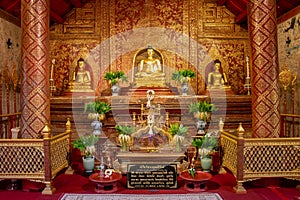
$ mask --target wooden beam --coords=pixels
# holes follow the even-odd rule
[[[19,5],[20,1],[21,0],[15,0],[11,3],[10,4],[5,10],[8,12],[12,11],[14,9]]]
[[[237,16],[235,20],[237,24],[238,23],[241,23],[246,21],[247,19],[247,9],[244,10]]]
[[[242,12],[243,11],[241,7],[240,8],[239,4],[235,4],[237,3],[233,1],[229,1],[228,4],[230,3],[231,5],[239,11]]]
[[[296,7],[295,6],[287,1],[285,0],[281,1],[280,0],[280,4],[278,1],[277,6],[280,5],[284,7],[281,9],[288,9]]]
[[[222,6],[226,4],[225,3],[228,1],[226,0],[218,0],[217,3],[218,6]]]
[[[83,7],[82,6],[81,0],[70,0],[71,4],[75,6],[77,8]]]
[[[297,7],[289,11],[281,16],[277,19],[277,23],[281,23],[293,17],[294,16],[295,16],[300,13],[300,6]]]
[[[54,21],[60,24],[62,24],[64,21],[65,20],[58,15],[58,14],[51,10],[50,11],[50,18]]]
[[[1,9],[0,10],[0,18],[5,19],[5,20],[14,24],[17,26],[21,27],[21,23],[20,19],[14,16],[6,11],[5,11]]]

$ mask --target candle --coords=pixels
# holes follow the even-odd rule
[[[249,58],[250,57],[246,56],[246,76],[247,78],[250,77],[250,73],[249,64]]]
[[[50,74],[50,79],[53,80],[53,73],[54,69],[55,59],[53,59],[52,62]]]

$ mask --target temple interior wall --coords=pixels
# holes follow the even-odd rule
[[[299,96],[300,94],[300,82],[299,78],[300,60],[300,13],[297,14],[279,23],[277,28],[278,42],[278,55],[280,70],[286,65],[289,70],[297,75],[297,77],[294,88],[295,88],[294,95],[291,90],[292,89],[291,84],[288,88],[287,93],[287,113],[291,113],[295,112],[295,113],[299,114],[300,100]],[[293,111],[292,109],[293,98],[294,100],[294,105],[295,107]],[[284,94],[282,90],[280,94]],[[281,97],[283,102],[283,95]],[[283,110],[283,106],[281,109]]]
[[[95,0],[85,4],[84,8],[78,8],[69,13],[63,25],[55,25],[51,27],[51,48],[50,57],[57,60],[57,65],[55,71],[55,84],[57,88],[55,95],[63,95],[63,83],[70,77],[76,66],[76,62],[80,57],[84,57],[92,67],[93,79],[93,87],[96,91],[96,95],[100,94],[109,87],[103,79],[105,72],[110,71],[123,70],[132,81],[133,60],[135,53],[149,45],[161,51],[164,57],[164,69],[167,73],[167,82],[174,86],[177,84],[170,79],[172,71],[180,69],[191,69],[197,72],[197,78],[190,84],[196,94],[205,94],[205,78],[207,65],[216,59],[221,60],[223,69],[227,75],[232,89],[238,94],[244,94],[245,71],[246,69],[245,58],[249,53],[249,42],[247,30],[234,23],[234,15],[224,7],[218,7],[215,1],[200,0],[178,1],[134,1],[134,6],[125,0],[116,2],[107,0],[103,1]]]
[[[188,68],[197,70],[197,78],[191,84],[193,91],[199,94],[204,93],[205,66],[211,61],[217,58],[221,60],[224,70],[228,77],[233,90],[238,94],[244,94],[243,86],[245,79],[246,67],[245,58],[249,53],[249,45],[248,32],[242,27],[234,23],[234,16],[224,7],[218,7],[215,0],[198,0],[178,1],[170,0],[158,1],[154,0],[148,1],[134,1],[134,5],[129,5],[128,1],[96,0],[90,0],[82,8],[78,8],[69,12],[63,24],[55,24],[50,27],[50,60],[56,59],[56,65],[54,71],[54,81],[57,89],[54,96],[64,96],[64,87],[68,82],[79,57],[90,58],[93,72],[93,87],[96,91],[95,95],[100,94],[109,87],[103,77],[106,71],[113,70],[123,70],[130,78],[133,65],[133,58],[136,52],[150,44],[162,52],[164,56],[166,66],[171,70]],[[1,114],[16,112],[20,110],[18,84],[20,80],[21,56],[21,30],[19,21],[4,13],[0,12],[0,51],[2,55],[0,59],[1,79]],[[297,72],[299,68],[299,48],[300,34],[299,23],[300,15],[296,14],[279,23],[278,28],[279,65],[280,69],[286,64],[291,71]],[[299,78],[295,87],[295,111],[299,110]],[[8,37],[13,42],[12,48],[7,48]],[[294,26],[290,25],[295,18]]]
[[[20,104],[17,102],[20,102],[20,81],[21,75],[20,71],[21,67],[21,30],[18,23],[16,19],[0,10],[0,72],[0,81],[1,85],[0,90],[1,90],[0,95],[1,95],[0,100],[1,101],[0,114],[16,113],[20,111]],[[11,44],[8,47],[8,39]]]

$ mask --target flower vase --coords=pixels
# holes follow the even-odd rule
[[[200,135],[204,135],[205,134],[206,126],[206,122],[200,119],[196,122],[197,132],[197,134]]]
[[[111,88],[112,94],[112,96],[118,96],[118,94],[120,90],[119,86],[116,82],[116,84],[113,84]]]
[[[101,122],[97,119],[95,119],[91,124],[92,129],[93,127],[93,133],[94,135],[98,135],[102,134],[102,122]]]
[[[121,151],[123,152],[127,152],[127,142],[125,141],[124,140],[121,144]]]
[[[182,148],[181,150],[181,141],[179,138],[176,142],[176,147],[175,151],[177,152],[181,152]]]
[[[181,91],[183,96],[187,96],[187,93],[189,89],[188,82],[187,81],[183,81],[181,85]]]
[[[82,159],[83,161],[83,166],[85,170],[85,172],[89,173],[93,172],[94,168],[94,164],[95,160],[94,156],[88,157],[84,157],[83,155]]]
[[[200,159],[201,163],[201,166],[204,172],[209,172],[211,170],[212,164],[212,157],[210,156],[205,156]]]

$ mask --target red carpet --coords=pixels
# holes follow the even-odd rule
[[[285,180],[281,181],[281,187],[276,187],[273,185],[270,187],[255,186],[250,183],[246,183],[245,186],[247,190],[247,194],[234,194],[233,187],[235,184],[235,178],[229,173],[225,174],[216,174],[208,183],[208,192],[212,193],[217,192],[225,200],[300,200],[300,191],[295,188],[296,185],[300,183],[296,181]],[[40,189],[42,185],[27,181],[23,181],[23,190],[10,191],[6,190],[7,182],[9,181],[1,181],[0,199],[8,199],[12,200],[16,199],[33,200],[35,199],[54,200],[60,199],[64,193],[73,193],[94,194],[94,183],[90,182],[87,178],[79,174],[70,175],[60,174],[55,178],[53,184],[57,191],[51,196],[42,195],[38,189]],[[141,189],[126,189],[126,177],[123,177],[119,184],[118,194],[183,194],[188,193],[182,189],[183,181],[179,179],[178,182],[178,189],[153,190]]]

